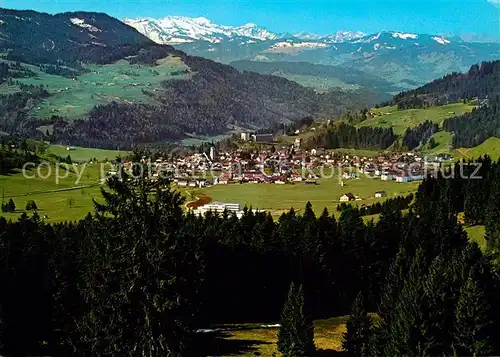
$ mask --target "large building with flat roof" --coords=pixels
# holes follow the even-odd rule
[[[201,206],[194,210],[195,214],[205,215],[207,212],[222,213],[226,211],[229,213],[235,213],[238,218],[242,218],[243,212],[240,208],[240,204],[236,203],[213,202]]]

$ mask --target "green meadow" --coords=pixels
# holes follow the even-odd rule
[[[461,115],[472,111],[473,107],[472,105],[460,103],[456,103],[447,105],[430,107],[423,109],[418,109],[398,110],[397,106],[392,106],[372,109],[372,111],[376,116],[366,120],[359,124],[359,126],[393,128],[395,134],[400,135],[404,134],[405,130],[419,125],[428,120],[442,125],[443,121],[452,117]]]
[[[109,103],[113,101],[124,102],[141,102],[148,103],[153,99],[143,92],[153,92],[160,90],[162,81],[173,79],[183,79],[191,76],[189,69],[180,58],[172,57],[158,61],[158,65],[154,66],[131,64],[127,61],[123,60],[108,65],[84,65],[88,72],[78,76],[77,80],[60,76],[52,75],[40,71],[38,67],[25,65],[36,73],[35,77],[17,79],[20,83],[32,85],[43,85],[52,94],[38,105],[31,108],[30,114],[39,117],[49,117],[53,115],[59,115],[69,119],[82,117],[96,105]],[[16,90],[16,86],[9,86],[3,83],[0,87],[0,94],[6,94]]]
[[[8,219],[16,219],[23,213],[28,201],[34,200],[37,205],[40,217],[45,217],[46,222],[72,221],[80,219],[93,210],[93,199],[100,199],[101,175],[101,164],[74,166],[74,172],[67,171],[62,168],[58,168],[51,163],[47,166],[26,171],[26,177],[21,170],[8,175],[0,175],[0,191],[3,201],[13,200],[16,205],[16,212],[10,213],[0,213]],[[26,212],[29,216],[32,212]]]
[[[123,157],[131,153],[129,151],[111,150],[91,148],[75,147],[71,147],[71,150],[67,150],[68,146],[58,145],[50,145],[48,152],[50,153],[64,158],[70,155],[72,160],[77,162],[88,161],[91,159],[96,159],[100,162],[117,159],[115,158],[119,157]]]
[[[332,213],[336,212],[336,208],[342,195],[349,192],[358,196],[363,200],[351,202],[358,205],[368,205],[399,196],[405,196],[417,189],[419,182],[403,183],[398,183],[394,181],[383,181],[361,175],[358,179],[344,180],[344,188],[340,184],[338,172],[336,169],[333,178],[323,178],[318,180],[316,185],[308,185],[301,183],[280,185],[276,184],[240,184],[218,185],[208,188],[196,190],[198,192],[211,197],[213,201],[218,201],[238,203],[242,206],[246,205],[258,209],[269,211],[276,216],[282,214],[291,208],[300,213],[308,201],[312,203],[315,213],[320,215],[325,207]],[[386,198],[374,198],[376,191],[384,191],[388,194]],[[331,173],[325,171],[325,176]]]
[[[227,357],[232,356],[252,357],[253,356],[280,356],[277,350],[277,338],[278,328],[272,325],[253,323],[217,326],[224,330],[217,333],[218,337],[206,349],[210,355]],[[347,317],[336,317],[328,319],[314,321],[314,341],[320,356],[333,356],[342,353],[342,342],[343,334],[346,330],[346,321]]]

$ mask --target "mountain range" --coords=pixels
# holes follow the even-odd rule
[[[220,43],[224,41],[239,38],[244,38],[262,41],[269,41],[293,37],[304,40],[310,40],[337,43],[355,39],[364,36],[364,33],[357,31],[338,31],[337,33],[328,35],[320,35],[303,32],[291,35],[286,33],[274,33],[263,27],[252,23],[245,24],[241,26],[230,26],[214,24],[209,19],[202,17],[193,18],[180,16],[168,16],[162,19],[145,18],[133,19],[124,19],[123,22],[135,28],[140,32],[154,41],[160,44],[178,44],[195,42],[200,40],[212,43]]]
[[[353,84],[356,88],[361,83],[345,83],[338,77],[302,75],[295,72],[289,72],[288,62],[306,62],[311,64],[337,67],[331,71],[359,71],[375,77],[390,84],[386,89],[392,93],[413,88],[451,72],[465,71],[475,63],[500,58],[500,43],[477,42],[467,41],[458,36],[448,37],[437,34],[418,34],[394,31],[383,31],[373,34],[367,34],[357,31],[340,31],[329,35],[275,33],[254,24],[249,24],[238,27],[217,25],[204,18],[168,17],[161,20],[151,19],[125,20],[125,22],[156,42],[169,44],[189,54],[205,57],[222,63],[230,64],[237,61],[278,62],[284,66],[269,74],[278,75],[321,90],[336,87],[351,89]],[[246,68],[239,63],[239,68],[257,70],[264,67],[253,64]],[[267,69],[262,73],[270,73]]]

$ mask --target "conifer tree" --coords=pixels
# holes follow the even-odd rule
[[[485,215],[485,237],[487,244],[487,249],[494,254],[498,254],[500,251],[500,182],[500,175],[496,174],[493,178],[491,193],[487,205]]]
[[[395,301],[389,328],[388,339],[384,346],[384,351],[381,355],[392,356],[407,356],[422,355],[423,350],[422,339],[422,332],[420,328],[422,321],[422,280],[425,274],[426,268],[424,253],[422,250],[418,250],[415,257],[413,258],[409,273],[402,290]]]
[[[455,327],[455,347],[459,355],[467,355],[480,356],[492,353],[491,342],[489,336],[489,330],[492,324],[490,313],[490,308],[485,295],[478,283],[470,274],[461,289],[455,315],[456,320]]]
[[[112,177],[108,182],[109,190],[102,190],[104,203],[96,204],[97,214],[95,227],[89,233],[88,251],[82,262],[85,278],[81,288],[85,301],[92,308],[80,322],[81,348],[91,348],[94,353],[104,355],[125,355],[133,351],[140,356],[184,356],[192,320],[197,311],[197,298],[203,273],[202,254],[198,247],[198,237],[190,235],[191,231],[181,229],[184,220],[181,195],[170,188],[167,182],[149,180],[146,176],[133,181]]]
[[[310,317],[306,315],[305,306],[304,291],[302,285],[296,286],[292,281],[281,315],[281,325],[278,334],[278,351],[282,353],[284,357],[309,357],[314,356],[315,352],[314,339],[314,326]]]
[[[342,346],[347,356],[367,356],[368,354],[370,341],[372,330],[372,322],[364,307],[364,299],[361,291],[357,296],[353,304],[352,309],[346,324],[347,330],[344,334],[343,339]]]

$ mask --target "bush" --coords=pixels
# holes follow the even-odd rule
[[[37,210],[38,208],[34,200],[31,200],[27,202],[26,207],[26,211]]]
[[[8,203],[4,204],[2,204],[2,211],[5,212],[14,212],[16,209],[16,207],[14,202],[11,198]]]

